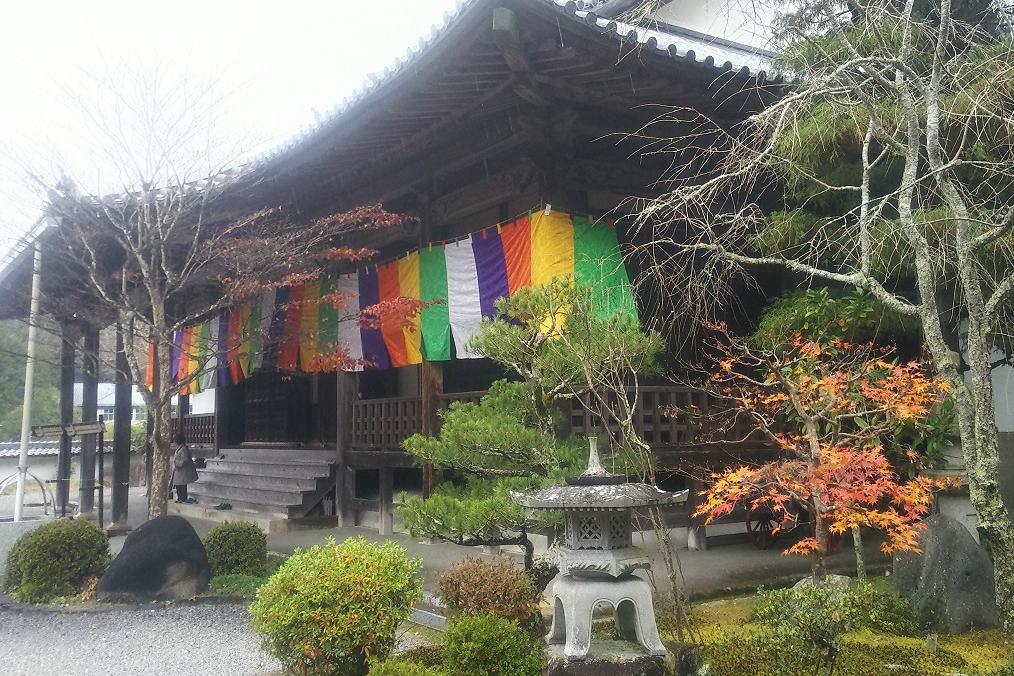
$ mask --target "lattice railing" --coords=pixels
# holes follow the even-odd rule
[[[215,418],[214,413],[209,413],[205,414],[189,414],[184,417],[184,436],[187,444],[192,448],[213,448],[215,440]]]
[[[352,406],[352,447],[356,449],[392,450],[399,449],[402,440],[421,430],[421,397],[397,397],[393,398],[372,399],[356,401]]]
[[[637,433],[653,447],[673,447],[727,441],[741,441],[749,437],[750,426],[733,415],[713,415],[712,403],[706,393],[685,386],[640,386],[634,423]],[[352,407],[352,448],[397,450],[405,438],[421,430],[421,397],[399,397],[356,401]],[[573,434],[586,435],[598,431],[599,419],[588,412],[580,401],[573,401],[571,411],[571,428]],[[456,401],[477,401],[484,395],[484,391],[439,394],[440,407],[445,407]]]

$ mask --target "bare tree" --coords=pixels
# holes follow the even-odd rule
[[[680,165],[668,178],[670,187],[661,197],[640,203],[637,224],[653,271],[675,281],[674,298],[718,299],[731,290],[730,280],[763,266],[781,268],[803,279],[866,290],[891,310],[920,321],[934,366],[956,404],[970,491],[981,534],[995,563],[997,600],[1007,629],[1014,630],[1014,524],[1000,494],[998,438],[991,375],[996,345],[1009,344],[1014,278],[1010,273],[1014,249],[1014,41],[985,2],[856,0],[798,2],[780,18],[781,68],[799,79],[781,91],[781,97],[736,129],[725,129],[697,117],[705,131],[668,142],[673,153],[705,147],[708,161]],[[798,209],[764,209],[759,203],[778,204],[778,191]],[[699,317],[715,306],[695,303],[678,309]],[[674,111],[671,115],[692,116],[693,111]]]
[[[179,383],[171,370],[175,332],[195,323],[204,321],[267,289],[318,277],[326,270],[373,255],[370,250],[345,246],[342,238],[351,232],[403,223],[411,218],[392,215],[375,205],[313,219],[284,204],[255,207],[255,198],[228,199],[250,184],[247,170],[231,168],[241,153],[225,151],[215,126],[217,99],[207,92],[195,96],[185,83],[170,85],[154,76],[107,81],[109,97],[101,106],[82,105],[82,113],[101,164],[119,178],[118,192],[104,195],[82,195],[75,180],[65,177],[53,182],[37,179],[45,192],[51,217],[59,226],[55,254],[66,275],[63,298],[49,298],[51,308],[96,314],[116,323],[123,335],[127,378],[143,392],[152,425],[153,462],[149,500],[149,517],[166,514],[173,396],[210,369],[224,364],[229,355],[183,347],[186,359],[201,361]],[[349,353],[336,344],[326,367],[343,368]],[[336,293],[320,300],[341,309],[346,300]],[[153,385],[148,389],[145,354],[150,354]]]

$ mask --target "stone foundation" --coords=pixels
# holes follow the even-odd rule
[[[672,656],[659,656],[651,655],[645,650],[632,642],[596,638],[585,660],[572,662],[567,660],[563,653],[564,645],[551,645],[546,648],[547,667],[545,672],[546,676],[666,676],[672,673],[675,666]]]

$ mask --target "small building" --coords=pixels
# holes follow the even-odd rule
[[[115,384],[99,382],[96,386],[97,415],[103,416],[104,422],[111,423],[115,417]],[[145,423],[146,419],[146,407],[144,399],[137,387],[133,385],[131,389],[130,412],[130,421],[132,425]],[[83,402],[84,383],[74,383],[74,409],[79,415]]]

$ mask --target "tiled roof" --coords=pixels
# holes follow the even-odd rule
[[[674,59],[693,62],[721,70],[738,72],[745,75],[764,79],[771,66],[771,54],[762,50],[729,42],[718,38],[676,28],[659,26],[659,30],[643,28],[612,19],[603,18],[585,9],[585,3],[572,0],[527,0],[532,4],[548,6],[564,17],[580,23],[604,35],[615,35],[621,39],[670,56]],[[369,76],[366,82],[335,106],[314,125],[306,126],[287,140],[252,162],[251,169],[285,154],[305,142],[316,133],[330,127],[369,96],[410,66],[425,52],[433,48],[450,30],[459,18],[475,7],[485,4],[493,4],[488,0],[458,0],[454,10],[445,13],[441,24],[432,26],[429,35],[420,39],[416,46],[408,50],[383,72]]]
[[[771,67],[771,54],[762,50],[734,43],[718,38],[663,24],[651,29],[635,26],[613,19],[600,17],[593,10],[602,4],[570,0],[525,0],[535,8],[554,11],[562,18],[579,23],[605,36],[613,35],[631,45],[635,44],[676,61],[689,62],[723,71],[764,79]],[[458,0],[454,9],[444,14],[442,22],[432,27],[429,35],[423,38],[381,73],[375,74],[323,116],[317,124],[305,127],[277,146],[243,165],[208,180],[220,182],[231,182],[253,177],[268,165],[278,161],[297,148],[312,144],[315,136],[335,127],[350,113],[400,74],[414,66],[423,54],[437,48],[442,39],[446,38],[458,21],[471,11],[495,5],[495,0]],[[24,237],[0,262],[0,281],[14,267],[29,257],[28,248],[40,233],[34,231]],[[41,221],[38,227],[49,225]]]
[[[744,75],[765,78],[771,66],[772,55],[764,50],[736,44],[722,39],[674,27],[664,27],[660,24],[658,30],[636,26],[612,19],[597,16],[594,11],[582,11],[573,0],[549,0],[558,7],[567,11],[604,34],[614,34],[619,38],[668,55],[676,59],[682,59],[727,71],[736,71]]]
[[[29,442],[28,454],[30,457],[49,456],[57,456],[59,449],[59,441],[44,441],[34,440]],[[15,458],[19,457],[20,451],[20,442],[0,442],[0,458]],[[76,455],[80,453],[80,447],[79,442],[72,441],[71,454]]]

